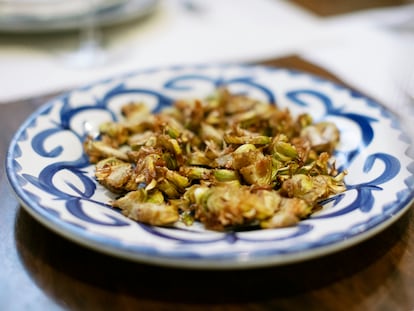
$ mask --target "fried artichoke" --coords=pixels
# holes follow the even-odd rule
[[[340,139],[339,131],[334,124],[329,122],[313,123],[311,116],[305,113],[294,118],[287,109],[279,109],[275,103],[265,103],[246,96],[232,94],[224,87],[208,98],[192,100],[177,100],[172,107],[152,115],[142,103],[129,103],[122,108],[123,120],[119,122],[107,122],[100,127],[99,139],[87,138],[84,144],[85,152],[96,166],[95,174],[97,181],[110,190],[120,194],[119,198],[113,201],[112,205],[134,220],[158,226],[167,226],[180,221],[190,226],[194,221],[201,221],[207,228],[215,230],[236,229],[247,226],[257,226],[263,228],[290,227],[319,209],[320,201],[346,190],[344,179],[346,171],[340,172],[336,170],[332,155]]]

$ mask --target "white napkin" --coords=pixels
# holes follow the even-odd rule
[[[170,0],[162,1],[156,13],[149,18],[122,26],[108,29],[103,33],[109,60],[104,66],[80,69],[69,64],[64,57],[76,48],[78,35],[0,36],[0,103],[68,89],[118,74],[143,68],[177,64],[192,64],[197,63],[250,61],[270,58],[292,53],[297,53],[331,71],[350,84],[371,96],[392,107],[398,88],[398,79],[403,80],[403,72],[407,70],[407,55],[413,41],[407,33],[396,30],[401,22],[409,19],[414,6],[407,6],[390,9],[372,10],[328,18],[319,17],[287,1],[269,0]],[[396,64],[395,59],[401,59],[401,63]]]
[[[388,106],[392,110],[397,111],[406,107],[408,98],[403,95],[411,88],[414,92],[414,5],[408,5],[396,8],[370,10],[329,19],[325,20],[325,24],[331,31],[331,38],[316,46],[304,48],[301,53],[304,58],[329,70],[338,76],[344,81]]]
[[[323,36],[324,31],[318,18],[286,1],[268,0],[212,0],[208,1],[192,0],[162,0],[156,13],[149,18],[105,31],[106,51],[109,55],[109,60],[104,66],[80,69],[71,65],[63,57],[76,49],[78,37],[76,33],[71,35],[15,36],[0,36],[0,81],[0,103],[70,88],[125,72],[142,68],[176,64],[183,64],[253,60],[272,57],[291,52],[301,46],[307,45]]]

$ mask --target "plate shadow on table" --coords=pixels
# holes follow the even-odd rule
[[[300,263],[274,267],[256,269],[215,271],[166,268],[133,262],[105,255],[80,246],[56,234],[39,223],[23,209],[19,208],[16,218],[15,229],[16,245],[22,262],[32,279],[48,296],[59,304],[70,309],[106,310],[125,309],[121,306],[138,306],[133,310],[153,310],[159,308],[165,310],[195,310],[210,310],[219,304],[233,304],[233,305],[274,303],[281,299],[287,306],[282,310],[291,310],[290,305],[296,295],[312,296],[311,292],[339,282],[346,282],[346,279],[374,264],[382,258],[392,256],[392,262],[399,262],[407,247],[392,247],[407,233],[413,213],[410,209],[394,224],[372,238],[348,249],[326,256]],[[367,279],[366,287],[373,291],[380,286],[387,277],[394,272],[396,266],[384,264],[380,273]]]

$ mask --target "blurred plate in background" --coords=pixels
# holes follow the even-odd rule
[[[90,6],[89,1],[81,0],[72,1],[52,0],[0,0],[0,32],[43,32],[73,30],[80,28],[86,23],[88,11]],[[98,26],[107,26],[125,22],[148,15],[153,12],[159,0],[93,0],[94,6],[94,19]]]

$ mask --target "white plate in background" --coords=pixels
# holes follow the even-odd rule
[[[73,30],[81,28],[87,23],[88,1],[84,0],[67,1],[63,0],[37,0],[5,1],[0,0],[0,32],[11,33],[27,33],[50,32]],[[123,23],[149,15],[154,11],[158,3],[158,0],[95,0],[96,4],[94,19],[98,26],[106,26]]]

